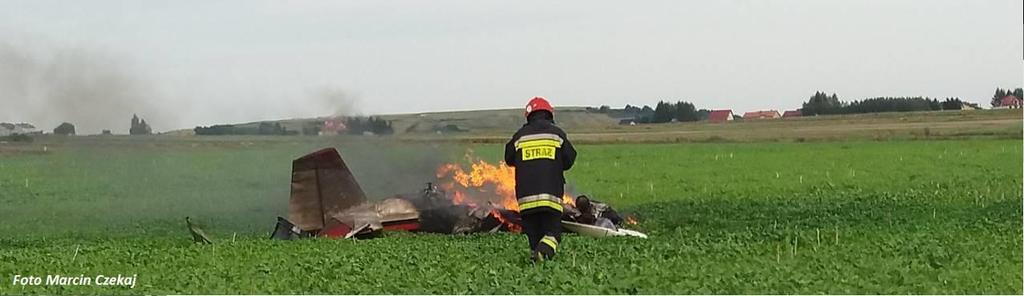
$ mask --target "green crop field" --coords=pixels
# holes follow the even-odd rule
[[[283,293],[378,294],[397,293],[636,294],[746,293],[935,294],[1022,294],[1022,143],[1020,139],[777,143],[719,143],[579,145],[579,162],[567,176],[575,188],[641,219],[636,228],[648,234],[650,239],[566,237],[555,260],[536,265],[529,263],[524,236],[510,233],[459,235],[391,233],[382,238],[362,241],[319,239],[299,241],[272,241],[267,238],[277,216],[286,215],[291,159],[323,146],[337,146],[373,198],[415,190],[430,179],[438,163],[461,160],[466,148],[489,162],[499,159],[500,145],[326,141],[322,140],[282,141],[227,137],[210,140],[115,137],[40,141],[32,144],[0,144],[0,289],[0,294],[78,294]],[[137,275],[136,287],[13,285],[13,277],[50,275]],[[204,224],[216,243],[210,245],[193,245],[183,222],[185,215]]]

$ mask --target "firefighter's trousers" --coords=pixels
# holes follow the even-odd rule
[[[550,209],[540,209],[526,213],[521,216],[523,229],[528,238],[531,251],[540,252],[546,258],[551,258],[556,252],[561,241],[561,236],[562,232],[561,221],[562,214],[556,210]]]

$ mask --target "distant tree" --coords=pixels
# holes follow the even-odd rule
[[[821,96],[817,96],[817,98],[812,98],[815,102],[807,101],[803,106],[812,108],[801,110],[807,114],[849,114],[883,112],[899,112],[920,111],[943,110],[945,105],[951,108],[955,105],[960,106],[958,103],[963,103],[958,99],[952,98],[946,100],[950,102],[941,102],[937,99],[926,98],[922,97],[881,97],[865,99],[859,101],[855,100],[848,103],[840,101],[835,97]]]
[[[666,101],[659,101],[653,109],[647,105],[640,107],[627,104],[622,110],[611,109],[607,112],[612,116],[621,119],[627,119],[632,117],[632,122],[639,123],[662,123],[676,121],[697,121],[708,117],[710,111],[705,109],[697,110],[694,104],[686,101],[678,101],[674,103]]]
[[[929,101],[929,106],[930,110],[942,110],[942,103],[937,99],[933,99]],[[959,100],[960,99],[956,100],[959,101]]]
[[[675,109],[673,104],[663,101],[659,101],[654,109],[654,113],[652,119],[652,123],[662,123],[669,122],[675,118]]]
[[[603,113],[609,113],[611,109],[610,106],[606,105],[601,105],[598,111],[598,112]]]
[[[323,126],[323,123],[318,121],[308,121],[303,124],[302,129],[302,134],[305,135],[318,135],[321,130]]]
[[[1001,100],[1007,95],[1006,91],[1000,88],[997,88],[992,98],[990,103],[992,107],[999,107],[1001,104]]]
[[[288,133],[283,126],[278,122],[271,123],[269,122],[260,122],[258,126],[258,134],[263,135],[284,135]]]
[[[361,118],[357,117],[346,118],[345,126],[346,124],[347,128],[347,132],[350,134],[357,135],[361,134],[366,130],[366,126]]]
[[[75,127],[72,123],[64,122],[61,124],[52,131],[56,135],[74,135],[76,134]]]
[[[205,127],[200,126],[195,128],[194,131],[196,135],[225,135],[238,134],[234,125],[226,124],[228,125],[216,125]]]
[[[711,110],[705,109],[701,109],[697,110],[697,116],[698,120],[706,120],[709,118]]]
[[[368,132],[379,135],[386,135],[394,133],[391,122],[378,117],[371,117],[373,116],[365,118],[353,117],[346,118],[346,123],[348,134],[359,135]]]
[[[147,135],[152,133],[151,129],[144,119],[140,119],[135,113],[131,120],[131,126],[129,130],[129,135]]]
[[[825,92],[818,91],[806,102],[802,105],[803,114],[806,115],[831,114],[836,114],[840,113],[843,106],[838,97],[834,92],[830,97]]]
[[[637,123],[650,123],[653,121],[654,113],[654,109],[647,105],[644,105],[636,115],[635,119]]]
[[[880,97],[876,98],[871,98],[859,101],[854,101],[847,104],[843,104],[838,113],[847,114],[885,112],[898,112],[921,111],[942,110],[942,104],[937,99],[933,99],[918,97]]]
[[[829,96],[824,93],[819,91],[806,102],[803,104],[802,113],[805,115],[871,113],[876,112],[899,112],[918,111],[943,110],[943,103],[937,99],[933,99],[920,97],[883,97],[871,98],[858,101],[844,102],[839,100],[836,94]],[[956,98],[956,102],[948,102],[950,107],[960,100]]]
[[[941,109],[944,110],[961,110],[964,104],[959,98],[947,98],[946,100],[941,103]]]
[[[677,121],[684,122],[695,121],[699,120],[698,112],[693,104],[688,102],[683,101],[679,101],[674,105],[675,117],[674,117]]]

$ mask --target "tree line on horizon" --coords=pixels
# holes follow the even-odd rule
[[[846,102],[841,100],[835,93],[829,95],[824,92],[818,91],[802,105],[802,115],[809,115],[850,114],[867,113],[892,112],[928,111],[949,110],[960,110],[966,106],[978,109],[978,104],[964,101],[956,97],[945,98],[942,102],[935,98],[921,97],[878,97]],[[1018,88],[1014,90],[1005,90],[997,88],[990,103],[992,107],[999,107],[1002,99],[1006,96],[1013,95],[1020,98],[1022,94],[1022,89]]]
[[[819,91],[802,104],[802,115],[813,115],[852,114],[866,113],[889,112],[929,111],[944,110],[960,110],[965,103],[958,98],[947,98],[944,102],[937,99],[924,97],[878,97],[846,102],[841,100],[835,93],[831,95]]]
[[[196,135],[286,135],[297,134],[297,131],[290,131],[286,129],[278,122],[261,122],[255,126],[251,125],[238,125],[230,124],[214,125],[206,127],[202,126],[199,126],[193,129]]]
[[[196,135],[310,135],[319,135],[325,122],[311,121],[303,125],[301,131],[297,130],[289,130],[283,126],[278,122],[261,122],[255,126],[251,125],[238,125],[230,124],[214,125],[206,127],[200,126],[193,129]],[[393,134],[392,122],[378,117],[371,116],[369,117],[346,117],[341,120],[345,125],[344,134],[361,135],[368,132],[377,135],[386,135]]]
[[[661,100],[653,108],[647,105],[641,107],[628,104],[622,109],[613,109],[606,105],[601,106],[598,108],[589,108],[588,110],[600,113],[605,113],[611,116],[621,118],[627,118],[632,117],[632,121],[636,123],[655,123],[678,122],[688,122],[706,120],[711,110],[703,109],[697,109],[693,103],[685,101],[679,101],[673,102]]]
[[[802,104],[801,115],[819,115],[891,112],[928,111],[949,110],[960,110],[966,106],[976,108],[977,104],[964,101],[956,97],[950,97],[940,101],[936,98],[920,97],[878,97],[849,101],[843,101],[834,93],[830,95],[822,91],[818,91]],[[617,118],[631,118],[634,123],[661,123],[677,121],[684,122],[706,120],[712,110],[696,108],[694,104],[686,101],[659,101],[654,108],[647,105],[641,107],[628,104],[623,109],[614,109],[604,104],[597,108],[587,107],[588,111],[607,114]],[[1001,101],[1005,96],[1014,95],[1019,99],[1024,98],[1024,92],[1021,87],[1013,90],[997,88],[991,100],[992,107],[999,107]]]

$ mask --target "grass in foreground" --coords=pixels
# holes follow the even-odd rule
[[[0,274],[140,274],[135,290],[94,287],[18,287],[0,283],[0,294],[99,293],[624,293],[1021,293],[1021,141],[967,141],[770,144],[601,145],[579,147],[581,158],[569,177],[580,190],[641,217],[639,228],[652,236],[647,240],[620,238],[600,240],[568,235],[557,260],[536,266],[527,262],[523,236],[508,234],[458,236],[396,234],[370,241],[313,240],[294,242],[268,241],[264,234],[286,207],[289,160],[313,148],[302,145],[274,145],[243,148],[101,149],[70,146],[54,154],[4,157],[0,177],[4,239],[0,237]],[[211,246],[191,245],[180,219],[187,214],[206,222],[218,243]],[[475,147],[486,159],[496,159],[498,147]],[[143,184],[115,183],[130,176],[150,178]],[[404,162],[424,160],[406,154]],[[361,180],[388,177],[360,175]]]

